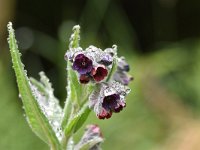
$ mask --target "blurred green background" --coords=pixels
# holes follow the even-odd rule
[[[55,89],[55,93],[63,106],[66,95],[65,87],[66,85],[66,64],[63,58],[64,54],[67,49],[67,44],[73,25],[77,24],[81,24],[81,45],[85,48],[92,44],[103,49],[114,44],[118,45],[120,55],[124,55],[131,66],[131,73],[135,79],[130,85],[132,91],[127,100],[127,107],[120,114],[114,114],[112,118],[108,120],[98,120],[92,112],[87,123],[99,123],[106,141],[102,145],[103,149],[110,150],[200,150],[200,18],[200,0],[194,0],[109,0],[57,0],[59,1],[47,0],[38,1],[30,0],[0,0],[0,119],[0,150],[46,150],[49,148],[32,133],[25,120],[22,104],[19,98],[14,73],[12,68],[10,55],[8,50],[6,25],[8,21],[12,21],[16,30],[16,34],[23,61],[30,76],[38,78],[38,72],[44,70],[52,82]],[[83,127],[77,137],[83,132]]]

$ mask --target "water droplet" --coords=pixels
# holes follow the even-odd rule
[[[131,89],[129,88],[127,88],[126,91],[127,94],[130,93]]]
[[[109,87],[105,89],[104,92],[104,96],[108,96],[116,93],[116,91],[112,88]]]

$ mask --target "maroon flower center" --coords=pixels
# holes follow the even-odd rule
[[[108,96],[107,96],[103,99],[103,103],[102,104],[103,108],[105,108],[107,110],[115,111],[115,109],[117,109],[120,105],[118,103],[119,98],[120,100],[120,96],[117,94],[113,94]]]

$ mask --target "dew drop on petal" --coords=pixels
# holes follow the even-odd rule
[[[113,88],[109,88],[109,87],[105,89],[104,92],[104,96],[108,96],[116,93],[116,92]]]

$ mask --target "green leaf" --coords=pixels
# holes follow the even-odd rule
[[[52,150],[61,150],[60,145],[58,140],[48,120],[43,113],[38,104],[35,96],[31,88],[31,84],[28,77],[20,58],[21,53],[20,55],[18,48],[14,33],[14,29],[12,28],[12,24],[11,21],[8,25],[9,36],[8,41],[13,64],[13,66],[17,80],[17,83],[22,100],[27,118],[29,124],[34,133],[50,146]]]
[[[74,129],[74,133],[75,133],[80,129],[87,119],[91,111],[91,109],[89,109],[88,104],[87,105],[86,103],[87,107],[81,115],[78,120],[76,124]]]
[[[70,118],[66,127],[64,131],[65,133],[65,135],[70,136],[71,134],[76,132],[83,124],[87,118],[91,110],[89,108],[87,102],[81,109],[78,113]]]
[[[72,106],[73,108],[74,106],[73,111],[77,112],[77,109],[78,111],[81,104],[81,99],[83,99],[83,93],[84,86],[80,84],[78,80],[77,75],[73,69],[72,71],[72,65],[70,61],[67,61],[67,71],[68,75],[67,80],[68,81],[67,88],[67,98],[65,104],[64,111],[64,115],[62,125],[63,129],[65,129],[67,122],[69,118],[70,112],[70,108],[72,110]],[[80,27],[81,26],[77,25],[73,27],[73,33],[70,38],[70,40],[69,49],[74,48],[75,48],[79,47],[80,33]],[[71,114],[73,113],[71,111]]]
[[[34,93],[37,97],[37,100],[40,107],[50,123],[51,126],[56,134],[57,138],[60,140],[62,139],[62,135],[61,124],[63,116],[63,111],[59,104],[59,100],[53,95],[54,90],[48,78],[43,71],[39,73],[40,77],[40,82],[38,81],[33,78],[30,79],[32,84],[32,88],[34,89]]]
[[[31,77],[30,76],[30,80],[33,85],[42,93],[46,96],[47,96],[46,90],[43,84],[35,79]]]
[[[80,26],[79,25],[75,25],[72,30],[73,32],[73,33],[70,38],[70,41],[69,48],[75,48],[79,47],[80,35]]]
[[[67,91],[67,97],[64,109],[64,115],[62,125],[62,127],[64,131],[64,136],[62,141],[63,145],[67,145],[68,141],[79,128],[83,125],[87,118],[90,112],[87,102],[89,95],[91,92],[91,85],[83,85],[79,83],[79,81],[78,77],[76,73],[72,68],[72,65],[70,61],[67,61],[67,71],[68,75],[67,82],[68,80]],[[78,25],[74,26],[72,36],[71,34],[70,40],[69,49],[72,50],[79,47],[80,33],[80,28]]]

